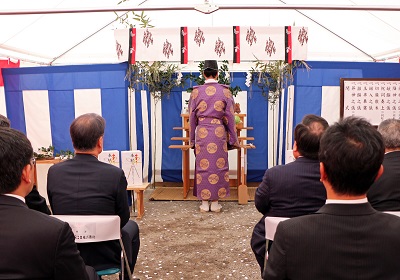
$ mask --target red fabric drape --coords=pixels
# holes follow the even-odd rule
[[[15,63],[11,61],[10,60],[10,59],[6,60],[0,60],[0,86],[4,86],[4,83],[2,75],[2,69],[5,68],[18,68],[20,65],[20,61],[18,60],[19,61]]]

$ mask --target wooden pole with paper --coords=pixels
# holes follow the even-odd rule
[[[241,149],[243,149],[243,153],[242,151],[240,161],[241,165],[241,174],[240,179],[241,181],[239,186],[238,187],[238,203],[241,204],[247,204],[249,199],[248,190],[246,183],[245,175],[247,172],[246,173],[247,159],[247,149],[255,149],[255,146],[252,144],[246,144],[241,146],[240,150]]]
[[[241,204],[247,204],[248,202],[248,191],[247,186],[245,182],[245,174],[246,154],[246,148],[243,147],[242,144],[240,149],[243,149],[243,152],[241,152],[240,165],[242,166],[240,167],[241,173],[240,180],[240,184],[238,187],[238,203]]]

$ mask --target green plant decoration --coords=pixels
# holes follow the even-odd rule
[[[283,88],[287,87],[293,83],[294,75],[298,68],[305,68],[308,72],[311,68],[305,61],[297,60],[294,61],[290,64],[282,60],[264,62],[257,60],[254,67],[250,70],[251,77],[250,78],[250,83],[254,83],[262,90],[262,95],[266,97],[271,105],[272,106],[276,105],[276,103],[280,96]]]
[[[38,148],[38,152],[34,152],[34,157],[38,160],[53,159],[54,157],[54,146],[51,146],[50,144],[50,146],[46,148],[47,147],[42,147]]]
[[[60,159],[71,159],[75,156],[74,152],[73,152],[69,150],[60,150],[60,153],[55,155],[57,156],[55,157],[60,157]]]
[[[229,67],[228,69],[229,62],[225,59],[220,66],[218,70],[218,83],[228,85],[232,84],[231,83],[229,73]],[[205,83],[205,79],[202,73],[203,73],[204,69],[204,62],[202,61],[198,64],[200,75],[198,76],[195,75],[191,73],[192,74],[185,75],[183,79],[185,80],[189,79],[191,82],[195,82],[198,85],[202,85]],[[236,87],[232,87],[228,88],[231,90],[233,96],[237,97],[236,96],[241,90],[242,89],[238,86],[234,86]],[[191,87],[187,89],[187,92],[190,92],[194,89]]]
[[[117,21],[121,24],[126,26],[127,28],[131,28],[135,26],[132,22],[133,21],[137,21],[140,27],[143,28],[150,28],[154,27],[154,26],[150,24],[151,20],[148,16],[145,15],[143,11],[139,14],[135,13],[134,11],[130,11],[126,12],[121,15],[118,15],[114,10],[114,14],[116,15],[116,21]],[[131,0],[122,0],[117,4],[119,5],[126,2],[128,2]]]
[[[219,68],[218,81],[218,83],[228,85],[232,84],[231,83],[230,78],[228,65],[229,65],[228,61],[224,60]],[[232,95],[236,97],[239,92],[242,91],[240,87],[238,86],[232,87],[230,86],[229,88],[232,93]]]
[[[138,62],[135,64],[129,66],[126,77],[129,81],[130,87],[138,89],[140,85],[144,86],[145,85],[148,87],[149,91],[155,100],[157,102],[167,95],[168,97],[173,87],[179,86],[183,86],[183,81],[179,77],[179,70],[178,65],[172,64],[167,64],[166,62],[158,61],[151,63],[145,61],[143,62]]]
[[[133,65],[129,65],[127,72],[126,79],[128,79],[130,88],[139,88],[140,84],[143,88],[145,84],[154,99],[154,103],[156,104],[165,96],[169,96],[172,89],[177,86],[183,86],[184,82],[181,78],[182,78],[178,65],[172,64],[167,64],[166,62],[156,61],[150,64],[148,61],[144,61],[142,62],[137,62]],[[154,146],[153,161],[153,171],[156,167],[156,156],[157,145]],[[157,126],[157,117],[156,110],[154,110],[154,125]],[[157,139],[157,130],[154,130],[154,138]],[[155,172],[153,172],[153,181],[155,184]]]
[[[197,84],[198,85],[202,85],[205,83],[205,79],[202,73],[203,73],[204,67],[204,61],[200,61],[198,66],[200,75],[195,75],[192,73],[185,75],[183,79],[186,81],[187,80],[188,80],[192,83],[193,82]],[[193,87],[189,87],[187,90],[187,92],[191,93],[193,91]]]

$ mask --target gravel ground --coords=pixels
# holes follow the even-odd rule
[[[242,279],[260,279],[260,271],[250,246],[250,240],[253,227],[262,216],[256,209],[253,201],[246,205],[240,205],[236,202],[222,202],[223,209],[220,213],[209,212],[200,214],[199,208],[200,202],[196,201],[148,201],[153,189],[149,188],[145,192],[145,214],[141,220],[136,220],[140,228],[141,244],[134,275],[141,279]]]

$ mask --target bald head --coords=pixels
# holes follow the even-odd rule
[[[89,151],[93,150],[96,146],[99,139],[104,135],[105,127],[105,122],[104,118],[97,114],[93,113],[89,113],[80,116],[75,119],[71,124],[70,129],[70,133],[74,148],[79,151]]]

